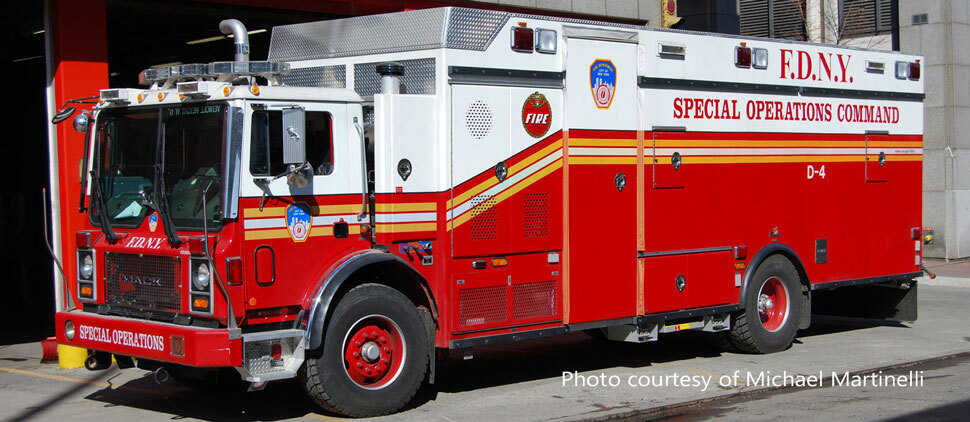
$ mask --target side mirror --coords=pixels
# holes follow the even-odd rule
[[[305,144],[306,140],[305,133],[305,112],[303,108],[299,107],[292,107],[282,109],[282,122],[283,132],[282,136],[283,146],[283,160],[284,164],[290,164],[301,165],[305,163]]]
[[[74,118],[73,124],[75,131],[82,134],[88,132],[88,127],[90,123],[90,118],[83,112]]]
[[[62,122],[67,119],[74,114],[76,110],[76,106],[69,106],[62,109],[55,114],[51,120],[51,124],[58,124]]]

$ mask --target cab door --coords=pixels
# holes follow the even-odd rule
[[[289,183],[286,177],[274,178],[288,169],[283,160],[282,135],[282,108],[292,104],[265,103],[252,106],[244,132],[248,134],[248,142],[244,142],[241,189],[244,276],[248,309],[265,309],[297,305],[293,291],[303,291],[317,281],[312,279],[334,259],[352,249],[368,247],[367,242],[360,240],[357,213],[362,209],[360,143],[353,119],[360,119],[360,105],[312,103],[300,105],[304,108],[306,161],[311,167],[308,186],[297,187]]]

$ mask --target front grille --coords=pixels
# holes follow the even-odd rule
[[[181,266],[180,257],[116,253],[105,253],[104,268],[107,304],[145,310],[156,310],[179,311],[181,302],[179,276]]]

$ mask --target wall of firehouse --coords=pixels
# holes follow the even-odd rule
[[[232,41],[218,31],[218,22],[229,17],[243,21],[249,29],[253,60],[265,60],[272,27],[277,25],[442,6],[464,6],[526,12],[534,10],[514,6],[462,0],[337,0],[315,1],[289,0],[210,0],[174,3],[158,0],[47,0],[43,2],[22,2],[7,7],[3,19],[0,55],[5,95],[16,100],[3,103],[7,139],[14,152],[8,164],[14,179],[0,187],[0,249],[0,265],[5,269],[4,292],[0,297],[0,344],[7,344],[21,332],[35,340],[52,335],[55,299],[54,265],[44,241],[44,222],[68,279],[75,278],[74,234],[83,224],[87,214],[78,213],[83,137],[72,130],[70,120],[56,126],[49,124],[51,115],[69,99],[95,95],[103,88],[138,86],[138,73],[146,67],[231,59]],[[41,198],[41,188],[49,189],[48,214],[45,219]],[[565,9],[549,12],[575,18],[591,18]],[[629,22],[625,17],[612,19]]]

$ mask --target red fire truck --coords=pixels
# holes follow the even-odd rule
[[[250,61],[246,30],[240,22],[227,19],[219,27],[235,36],[235,61],[152,68],[141,73],[143,88],[102,89],[95,110],[77,115],[73,125],[87,134],[82,209],[90,226],[73,234],[78,265],[66,282],[77,308],[56,313],[58,342],[91,350],[86,366],[96,370],[117,362],[183,377],[194,369],[233,368],[256,387],[268,381],[298,377],[315,403],[351,417],[387,414],[407,404],[422,383],[434,382],[436,357],[449,350],[468,351],[475,346],[587,331],[615,340],[645,342],[679,330],[704,330],[742,352],[769,353],[789,348],[798,330],[808,327],[812,310],[914,320],[917,277],[921,271],[922,82],[920,56],[737,36],[716,35],[463,8],[440,8],[275,27],[267,61]]]

